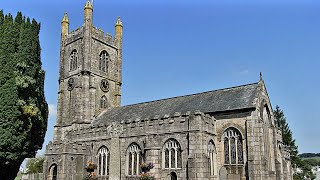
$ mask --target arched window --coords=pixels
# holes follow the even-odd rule
[[[73,50],[70,55],[70,71],[76,70],[77,68],[78,55],[77,50]]]
[[[100,148],[98,152],[98,173],[99,175],[104,176],[109,175],[110,156],[109,150],[104,146]]]
[[[228,165],[242,164],[244,163],[243,156],[243,146],[242,137],[240,133],[237,129],[233,128],[229,128],[224,132],[223,136],[224,144],[224,154],[225,164]]]
[[[216,169],[215,171],[216,165],[216,153],[215,146],[213,140],[210,140],[208,144],[207,151],[208,151],[209,163],[209,171],[211,176],[216,174]]]
[[[52,180],[57,180],[57,166],[58,165],[54,164],[50,166],[49,171],[49,178],[47,179]]]
[[[100,100],[100,108],[104,109],[108,107],[108,104],[106,96],[102,96]]]
[[[137,144],[134,143],[130,145],[127,150],[126,163],[127,161],[127,175],[139,175],[141,171],[140,170],[140,164],[142,161],[141,149],[140,148]]]
[[[163,164],[162,164],[164,168],[174,169],[181,168],[182,168],[181,152],[181,148],[179,143],[175,140],[174,139],[170,139],[164,144],[162,154]]]
[[[99,56],[100,60],[99,58],[99,70],[104,71],[102,72],[107,72],[108,70],[108,65],[110,58],[109,53],[108,55],[107,51],[102,51]]]

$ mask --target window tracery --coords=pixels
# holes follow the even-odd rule
[[[105,147],[104,146],[100,148],[98,152],[98,174],[102,176],[109,175],[110,156],[110,154],[109,150]]]
[[[225,164],[228,165],[242,164],[244,163],[243,158],[243,144],[242,137],[240,133],[237,129],[233,128],[229,128],[224,132],[223,136],[224,142],[224,154]]]
[[[130,145],[127,150],[127,175],[139,175],[141,171],[140,168],[140,164],[142,161],[142,156],[140,147],[136,144],[134,143]]]
[[[164,144],[163,149],[163,153],[162,157],[163,161],[163,166],[164,168],[175,169],[182,168],[181,151],[180,145],[176,140],[172,139],[170,139]]]
[[[104,71],[102,72],[107,72],[108,70],[109,63],[110,57],[108,53],[106,52],[108,51],[102,51],[100,55],[99,56],[99,70]]]
[[[70,71],[76,70],[77,68],[78,55],[77,50],[73,50],[70,55]]]
[[[215,146],[213,140],[210,140],[207,147],[208,154],[209,160],[209,171],[211,176],[216,174],[215,170],[216,166],[216,153]]]

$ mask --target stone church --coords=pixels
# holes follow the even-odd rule
[[[44,175],[46,180],[82,180],[87,173],[85,167],[89,160],[97,165],[95,172],[99,180],[133,180],[140,179],[141,170],[140,166],[142,162],[155,164],[149,173],[157,180],[286,180],[292,180],[290,155],[282,142],[282,135],[275,125],[272,108],[265,84],[261,77],[259,81],[254,83],[200,93],[123,106],[121,106],[122,64],[122,47],[123,25],[119,17],[115,22],[115,35],[113,36],[93,26],[93,7],[89,0],[84,6],[84,22],[83,26],[73,31],[69,31],[69,20],[66,13],[62,20],[58,101],[58,112],[53,141],[48,144],[46,148],[44,167]]]

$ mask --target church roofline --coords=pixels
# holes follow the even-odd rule
[[[179,96],[175,96],[161,99],[156,100],[148,101],[132,104],[130,104],[122,106],[120,107],[125,107],[137,105],[141,104],[145,104],[154,102],[168,100],[172,99],[185,97],[198,95],[200,94],[211,93],[217,91],[221,91],[228,90],[232,89],[239,88],[252,85],[257,85],[260,83],[258,82],[254,82],[256,83],[252,83],[241,85],[225,88],[218,89],[214,90],[207,91],[196,93],[184,95]]]

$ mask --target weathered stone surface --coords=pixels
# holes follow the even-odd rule
[[[46,146],[46,159],[44,163],[44,176],[46,180],[52,180],[55,176],[60,180],[82,180],[87,173],[85,167],[88,161],[94,162],[98,167],[95,172],[100,180],[110,180],[139,179],[139,175],[132,174],[140,164],[135,164],[135,156],[140,162],[153,163],[155,167],[149,172],[158,180],[176,179],[205,180],[245,179],[256,180],[292,180],[290,156],[282,142],[282,135],[275,125],[270,102],[265,85],[262,79],[256,83],[235,87],[155,101],[120,107],[121,98],[122,50],[122,23],[118,18],[114,39],[110,34],[104,35],[103,31],[92,26],[92,13],[89,8],[85,8],[85,21],[84,26],[72,32],[62,35],[61,49],[57,123],[55,127],[54,140]],[[103,50],[109,53],[108,69],[106,72],[100,70],[100,54]],[[70,54],[73,50],[77,50],[78,56],[77,69],[71,71],[69,66]],[[101,149],[106,150],[108,161],[104,163],[99,153]],[[101,83],[103,79],[108,82],[108,87],[101,88]],[[75,84],[70,88],[69,78],[73,78]],[[105,174],[101,170],[105,166]],[[134,151],[128,147],[135,147]],[[64,31],[69,28],[63,27]]]

